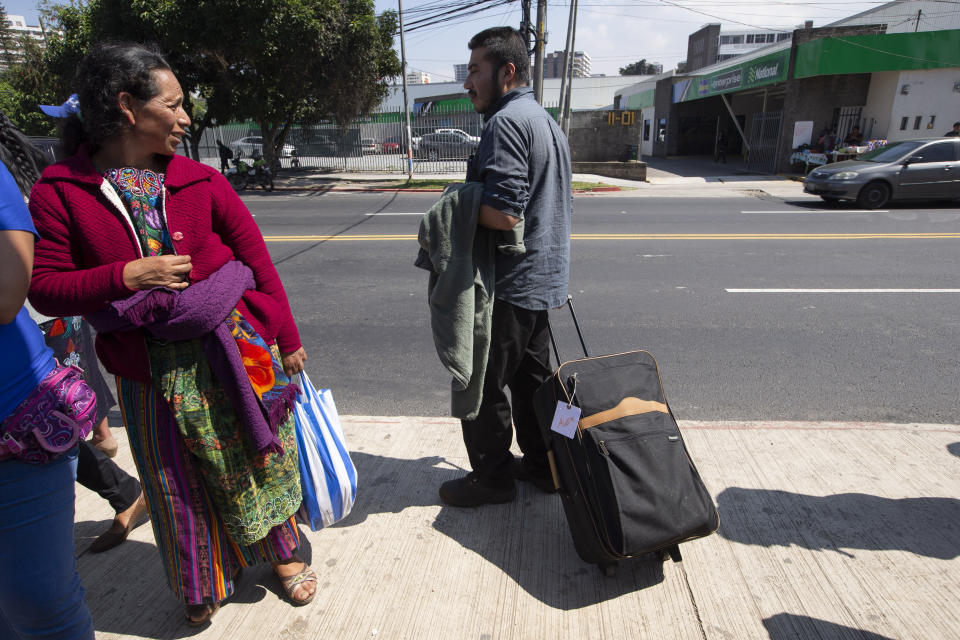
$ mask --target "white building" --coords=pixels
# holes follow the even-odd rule
[[[43,29],[39,26],[33,26],[27,25],[24,16],[7,14],[6,18],[9,26],[15,35],[29,35],[35,39],[40,40],[44,39]]]
[[[454,81],[461,83],[465,81],[467,77],[468,73],[468,64],[464,63],[465,64],[454,64]]]
[[[652,76],[611,76],[607,77],[574,77],[571,88],[571,110],[577,110],[613,108],[614,96],[619,89],[646,80]],[[462,83],[446,82],[427,85],[412,85],[407,87],[411,108],[417,99],[439,96],[447,96],[460,93],[466,96]],[[544,106],[556,106],[559,102],[561,78],[545,78],[543,100]],[[401,86],[390,86],[390,93],[379,109],[386,111],[403,109],[403,95]]]
[[[960,3],[937,0],[895,0],[858,14],[837,21],[825,26],[834,27],[871,24],[887,24],[885,33],[901,33],[960,29]]]
[[[406,80],[408,85],[413,85],[430,84],[431,80],[430,75],[424,72],[418,71],[411,71],[406,74]]]
[[[4,52],[0,51],[0,53],[7,53],[15,60],[20,59],[22,55],[20,43],[23,36],[29,37],[42,44],[46,42],[43,29],[39,26],[32,26],[27,24],[24,16],[9,14],[5,16],[11,32],[12,37],[12,49],[8,52]],[[4,61],[0,60],[0,67],[4,65]]]
[[[777,42],[790,39],[792,35],[792,31],[756,30],[739,30],[735,31],[720,31],[718,51],[715,62],[719,62],[731,58],[736,57]]]
[[[862,110],[862,129],[876,138],[885,138],[892,141],[929,136],[938,136],[951,129],[954,122],[960,121],[960,66],[949,68],[936,68],[894,71],[877,71],[872,74],[868,95]],[[960,4],[939,2],[935,0],[898,0],[826,25],[832,27],[875,24],[885,24],[887,34],[960,30]],[[941,49],[939,53],[928,55],[933,59],[957,59],[954,51]]]

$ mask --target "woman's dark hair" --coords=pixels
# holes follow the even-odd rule
[[[41,150],[33,146],[28,137],[15,127],[6,115],[0,111],[0,159],[13,176],[22,194],[28,197],[34,183],[40,178],[41,171],[48,163],[47,159]]]
[[[120,134],[127,125],[118,103],[118,95],[122,92],[130,93],[136,100],[145,101],[155,96],[158,91],[152,72],[156,70],[170,70],[170,66],[157,49],[151,46],[132,43],[100,43],[91,48],[79,64],[75,80],[80,106],[80,115],[70,115],[64,126],[62,137],[63,150],[68,155],[73,155],[84,141],[94,153],[105,141]]]
[[[484,30],[477,34],[469,41],[468,46],[470,50],[482,47],[486,48],[485,58],[491,62],[496,70],[508,63],[513,63],[516,70],[516,80],[520,86],[528,85],[530,79],[529,64],[529,55],[526,42],[520,32],[510,27],[495,27]]]

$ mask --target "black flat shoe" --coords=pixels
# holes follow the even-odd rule
[[[465,477],[443,483],[439,490],[440,499],[448,505],[460,507],[474,507],[486,504],[495,504],[511,502],[516,498],[516,488],[511,479],[510,485],[496,486],[485,483],[477,474],[471,472]]]
[[[131,531],[149,520],[149,513],[144,505],[143,511],[131,518],[127,526],[118,531],[114,529],[113,525],[105,532],[95,539],[88,549],[92,553],[100,553],[118,546],[126,540]]]

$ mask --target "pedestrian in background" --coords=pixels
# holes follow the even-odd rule
[[[64,638],[94,640],[92,621],[76,569],[73,534],[76,468],[78,451],[76,446],[43,464],[24,463],[13,454],[6,438],[13,426],[8,421],[35,398],[39,386],[56,367],[52,351],[44,344],[43,335],[23,305],[30,285],[36,232],[23,198],[37,177],[44,162],[42,154],[0,113],[0,291],[0,406],[0,471],[0,639]]]
[[[228,147],[218,138],[216,142],[218,148],[218,152],[220,160],[220,172],[225,173],[229,168],[229,160],[233,158],[234,154],[232,150]]]
[[[859,127],[855,126],[852,129],[844,139],[844,144],[847,146],[860,146],[864,137],[860,131]]]
[[[220,173],[175,153],[190,121],[182,106],[183,93],[169,65],[158,52],[140,45],[113,43],[93,46],[78,66],[80,114],[68,118],[62,142],[69,159],[47,168],[31,194],[30,208],[40,233],[31,299],[38,311],[53,315],[83,314],[97,329],[97,352],[107,370],[117,376],[117,390],[133,456],[142,481],[155,536],[172,590],[184,604],[187,623],[205,625],[234,589],[236,576],[243,566],[270,561],[288,599],[297,606],[313,600],[317,576],[296,554],[301,539],[293,516],[302,501],[292,411],[296,390],[288,377],[303,370],[306,356],[282,285],[252,216]]]
[[[727,136],[726,132],[719,132],[716,143],[715,162],[721,162],[725,164],[727,161],[726,155],[727,141]]]
[[[465,88],[476,111],[483,114],[485,122],[478,148],[468,165],[467,180],[484,185],[478,219],[481,226],[497,230],[510,230],[523,220],[525,253],[517,254],[498,253],[496,257],[491,339],[479,413],[475,420],[462,420],[463,435],[472,470],[467,476],[443,483],[439,497],[447,504],[464,507],[512,501],[516,495],[515,479],[529,480],[545,491],[554,491],[543,440],[533,408],[533,393],[551,373],[547,330],[548,310],[566,302],[569,273],[569,242],[572,201],[570,152],[566,138],[551,116],[535,100],[529,83],[529,58],[524,37],[511,27],[496,27],[477,33],[468,44],[471,51]],[[516,461],[510,450],[514,425],[523,458]],[[503,389],[510,387],[512,403]]]
[[[960,122],[955,122],[952,129],[945,134],[945,137],[953,137],[960,136]]]

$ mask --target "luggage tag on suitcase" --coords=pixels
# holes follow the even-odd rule
[[[558,401],[550,429],[568,438],[573,439],[576,432],[581,413],[581,408],[562,401]]]

